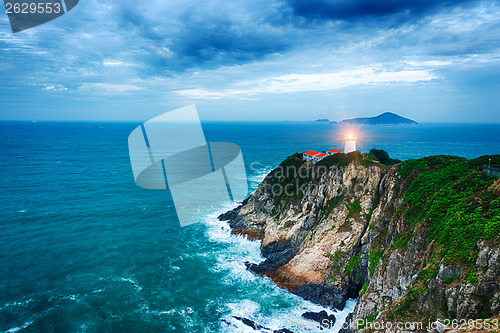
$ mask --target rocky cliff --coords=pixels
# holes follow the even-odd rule
[[[266,260],[260,264],[247,264],[256,273],[270,277],[279,285],[313,302],[341,309],[348,298],[360,298],[351,319],[367,322],[383,320],[390,321],[412,320],[431,321],[441,318],[475,319],[496,316],[500,310],[500,214],[500,181],[481,172],[481,166],[490,156],[474,160],[445,156],[438,156],[408,161],[389,167],[381,164],[371,156],[356,152],[349,154],[335,154],[313,165],[304,162],[299,155],[290,156],[277,168],[271,172],[252,195],[238,208],[222,215],[221,219],[228,220],[235,233],[261,240],[261,249]],[[500,156],[492,156],[497,161]]]

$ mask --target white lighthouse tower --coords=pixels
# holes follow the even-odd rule
[[[357,150],[356,147],[356,141],[357,139],[351,135],[348,135],[345,139],[345,144],[344,153],[346,154]]]

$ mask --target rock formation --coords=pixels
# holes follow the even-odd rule
[[[242,205],[219,218],[228,221],[234,233],[261,240],[261,251],[266,260],[259,264],[247,264],[253,272],[270,277],[280,286],[318,304],[343,309],[346,299],[359,297],[359,301],[350,319],[354,321],[397,320],[475,319],[496,316],[500,310],[500,202],[495,179],[479,171],[483,159],[471,160],[446,156],[440,156],[408,161],[389,167],[372,160],[371,156],[354,152],[350,154],[335,154],[314,165],[304,162],[299,155],[290,156],[278,168],[274,169]],[[363,327],[358,325],[352,331]]]

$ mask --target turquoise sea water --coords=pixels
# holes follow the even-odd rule
[[[235,319],[233,315],[249,318],[264,326],[275,329],[286,327],[295,332],[315,331],[299,316],[306,310],[320,311],[320,307],[305,301],[275,286],[269,279],[256,276],[245,269],[244,261],[260,262],[259,243],[230,235],[227,225],[217,220],[218,211],[210,216],[200,216],[201,223],[179,229],[169,192],[139,189],[133,181],[127,146],[127,135],[139,124],[129,123],[42,123],[0,122],[0,332],[255,332]],[[290,154],[311,149],[343,148],[342,137],[347,128],[337,125],[311,123],[203,123],[207,141],[230,141],[241,146],[252,192],[269,171]],[[417,126],[381,126],[352,129],[359,138],[358,147],[362,152],[374,147],[386,149],[392,157],[403,159],[439,154],[451,154],[471,158],[500,152],[500,125],[481,125],[426,124]],[[356,302],[350,301],[346,310],[336,313],[340,323]]]

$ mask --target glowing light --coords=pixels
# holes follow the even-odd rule
[[[352,128],[346,128],[343,134],[344,134],[344,153],[350,153],[357,150],[357,137],[358,131]]]
[[[345,141],[349,141],[354,142],[365,139],[365,134],[363,129],[361,126],[354,124],[350,124],[342,126],[343,127],[340,131],[336,133],[337,137],[337,140],[345,143]]]
[[[350,132],[349,132],[346,137],[345,139],[350,140],[355,140],[357,139],[356,136],[355,136]]]

